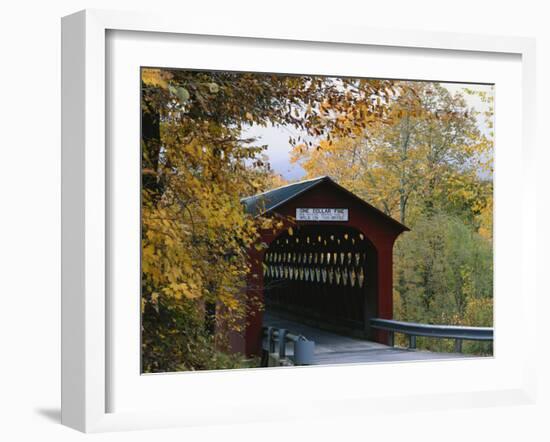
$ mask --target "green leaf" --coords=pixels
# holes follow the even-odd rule
[[[185,103],[189,100],[190,96],[189,92],[183,87],[178,87],[176,90],[176,95],[180,101],[180,102]]]

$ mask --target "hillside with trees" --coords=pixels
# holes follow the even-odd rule
[[[308,177],[328,174],[344,186],[412,229],[397,239],[394,260],[394,317],[401,320],[424,323],[481,326],[492,326],[493,299],[492,290],[492,208],[493,204],[492,163],[493,154],[492,133],[492,95],[467,89],[453,94],[440,84],[425,82],[398,82],[401,93],[391,98],[388,119],[370,121],[363,135],[321,141],[317,149],[307,149],[301,144],[294,148],[293,159],[305,169]],[[420,348],[442,351],[452,351],[452,343],[421,338],[418,343]],[[466,95],[476,95],[486,106],[482,115],[467,106]],[[464,351],[479,353],[491,351],[487,344],[467,343]]]

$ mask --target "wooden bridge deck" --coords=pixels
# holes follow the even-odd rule
[[[404,348],[392,347],[378,343],[340,335],[279,317],[266,312],[264,316],[263,325],[278,328],[285,328],[291,333],[303,336],[315,342],[315,365],[360,363],[377,362],[387,362],[452,359],[468,357],[467,355],[456,353],[439,353],[435,352],[411,350]],[[293,347],[289,342],[287,346],[287,355],[292,355]]]

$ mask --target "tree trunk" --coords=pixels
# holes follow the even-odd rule
[[[160,181],[158,174],[158,169],[160,158],[160,149],[161,145],[160,134],[160,116],[157,109],[150,105],[146,105],[147,109],[142,111],[141,126],[142,152],[142,190],[147,190],[153,193],[154,200],[158,199],[162,192]]]

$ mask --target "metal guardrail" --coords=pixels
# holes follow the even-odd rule
[[[462,352],[462,340],[487,341],[493,341],[493,328],[489,327],[476,327],[443,325],[434,325],[406,322],[376,318],[370,320],[371,327],[389,332],[389,345],[394,346],[395,333],[401,333],[409,337],[409,349],[416,349],[416,336],[453,339],[455,340],[455,352],[459,353]]]
[[[286,344],[290,342],[294,343],[293,361],[294,365],[311,365],[313,362],[313,356],[314,342],[307,339],[301,335],[296,335],[283,328],[263,327],[262,332],[262,340],[266,339],[265,341],[267,348],[262,348],[267,357],[270,353],[277,353],[279,360],[287,359],[286,350]],[[267,362],[262,361],[262,366],[267,366]]]

